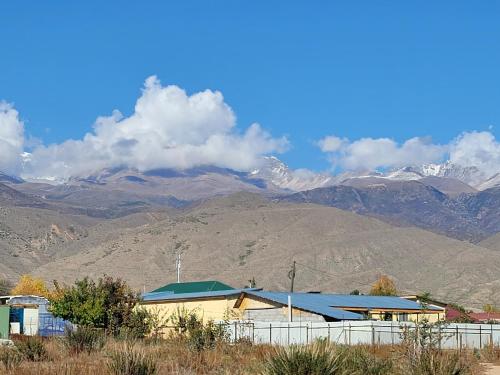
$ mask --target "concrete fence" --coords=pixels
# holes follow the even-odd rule
[[[332,342],[349,345],[363,344],[374,345],[400,344],[405,333],[419,334],[419,327],[409,322],[395,322],[373,321],[317,323],[313,322],[258,322],[233,321],[228,324],[229,333],[232,341],[249,340],[254,343],[263,343],[280,345],[301,344],[310,343],[317,339],[328,339]],[[451,323],[432,327],[432,332],[438,346],[444,349],[481,348],[491,345],[500,345],[500,324],[495,325],[485,324],[461,324]]]

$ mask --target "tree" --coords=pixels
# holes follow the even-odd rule
[[[8,280],[4,279],[0,279],[0,295],[5,295],[9,294],[13,286]]]
[[[116,335],[123,329],[128,329],[137,332],[147,332],[148,318],[145,312],[135,308],[139,300],[139,294],[134,292],[125,282],[118,278],[114,279],[109,276],[105,276],[96,282],[88,278],[76,281],[74,285],[70,287],[66,286],[62,287],[55,283],[56,291],[51,299],[51,312],[56,316],[70,321],[75,324],[99,328],[103,328],[111,334]]]
[[[397,291],[394,283],[389,277],[385,275],[381,275],[377,281],[373,284],[370,291],[370,295],[377,296],[395,296],[397,295]]]
[[[483,311],[489,313],[496,313],[500,312],[500,309],[495,305],[487,304],[483,306]]]
[[[11,295],[33,295],[45,297],[49,297],[50,293],[44,281],[40,278],[36,278],[30,275],[22,275],[19,281],[16,285],[11,291]]]
[[[354,289],[354,290],[350,292],[350,295],[361,295],[360,291],[358,289]]]
[[[256,288],[257,284],[255,278],[256,277],[251,277],[253,278],[248,280],[248,284],[244,287],[247,288]]]

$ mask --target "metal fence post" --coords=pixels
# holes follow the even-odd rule
[[[330,343],[331,339],[331,336],[330,323],[328,323],[328,340]]]
[[[491,323],[490,326],[490,345],[492,348],[494,344],[493,333],[493,327]]]
[[[371,323],[372,339],[372,346],[376,345],[375,344],[375,331],[373,322]]]
[[[440,324],[438,327],[438,345],[440,352],[442,348],[442,328]]]
[[[482,349],[482,327],[480,324],[479,329],[479,349]]]
[[[272,344],[272,323],[270,323],[269,328],[269,343]]]
[[[237,340],[237,333],[238,323],[236,320],[234,323],[234,341],[236,344]]]

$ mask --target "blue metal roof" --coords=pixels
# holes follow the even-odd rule
[[[247,292],[247,294],[270,300],[284,305],[288,305],[288,296],[291,295],[291,303],[293,307],[306,311],[340,320],[360,320],[364,319],[363,315],[335,308],[326,303],[324,298],[317,298],[323,295],[308,293],[296,293],[272,292],[267,292],[258,291],[254,292]]]
[[[248,288],[244,289],[233,289],[217,291],[212,291],[192,293],[178,293],[176,294],[172,292],[154,292],[146,293],[142,295],[143,301],[147,302],[150,301],[167,301],[187,299],[197,299],[238,295],[244,292],[248,292],[262,290],[255,288]]]
[[[307,293],[292,293],[292,304],[301,303],[309,303],[324,306],[342,308],[360,308],[369,310],[378,308],[383,309],[428,310],[433,310],[438,311],[443,310],[436,307],[428,306],[424,307],[419,303],[398,297],[386,296],[343,295],[335,294]],[[286,304],[289,293],[283,292],[266,292],[261,291],[248,293],[263,298]]]

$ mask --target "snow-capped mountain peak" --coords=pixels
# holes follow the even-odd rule
[[[306,169],[291,170],[287,165],[277,158],[273,156],[263,157],[263,162],[260,168],[250,172],[251,177],[265,180],[280,188],[295,191],[302,191],[330,185],[333,181],[333,176],[324,174],[315,173]]]

